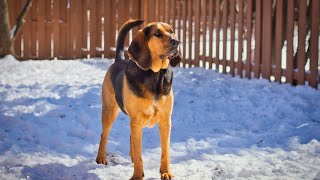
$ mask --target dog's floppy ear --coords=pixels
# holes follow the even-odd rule
[[[178,55],[171,59],[170,60],[170,64],[172,67],[176,67],[181,61],[181,52],[179,47],[179,50]]]
[[[145,33],[143,30],[139,30],[134,38],[131,43],[128,50],[129,57],[142,69],[145,70],[149,70],[151,67],[151,58],[146,42]]]

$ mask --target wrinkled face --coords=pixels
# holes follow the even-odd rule
[[[156,55],[160,57],[160,59],[171,58],[175,57],[178,55],[179,51],[178,52],[179,41],[176,37],[170,25],[160,22],[156,22],[158,23],[151,23],[146,26],[143,30],[147,38],[148,39],[147,44],[151,53]]]
[[[181,57],[179,49],[179,42],[174,33],[172,29],[168,24],[160,22],[156,22],[148,24],[145,28],[138,31],[131,43],[128,50],[128,54],[131,60],[133,60],[141,69],[146,70],[150,69],[155,72],[157,72],[161,69],[166,69],[169,65],[173,67],[177,66],[181,62]]]

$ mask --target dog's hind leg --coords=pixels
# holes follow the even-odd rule
[[[102,97],[102,131],[99,148],[98,153],[96,160],[97,164],[107,164],[106,155],[106,146],[111,128],[120,110],[120,109],[115,99],[113,87],[111,83],[110,79],[108,79],[108,73],[103,84]]]

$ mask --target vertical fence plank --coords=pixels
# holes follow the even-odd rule
[[[214,12],[213,4],[213,0],[209,0],[209,10],[208,8],[209,12],[209,69],[212,69],[213,57],[212,58],[213,46],[213,10]]]
[[[96,53],[96,57],[101,57],[102,53],[103,53],[102,46],[102,19],[104,10],[103,6],[104,7],[103,1],[99,0],[97,0],[96,3],[96,21]]]
[[[165,21],[165,17],[163,16],[165,16],[164,11],[165,0],[158,0],[159,4],[159,20],[160,22],[164,22]]]
[[[135,19],[141,19],[140,14],[139,8],[140,6],[140,1],[133,1],[132,4],[132,18]],[[132,35],[134,36],[137,32],[139,28],[134,28],[132,31]],[[158,0],[159,4],[160,2],[159,0]],[[161,2],[161,4],[163,4],[162,1]],[[159,5],[160,7],[160,4]]]
[[[90,57],[96,57],[96,51],[97,43],[96,45],[97,39],[97,32],[98,34],[97,25],[97,19],[96,21],[97,15],[97,0],[90,0],[89,6],[90,14],[89,25],[90,43]]]
[[[60,59],[68,59],[69,55],[69,43],[68,20],[68,0],[60,0],[59,5],[59,13],[60,17],[59,22],[60,30],[59,28],[60,34],[59,32],[60,37],[59,42],[60,42],[59,46],[60,50]]]
[[[181,34],[181,11],[182,13],[181,8],[181,0],[178,0],[177,3],[177,24],[178,22],[177,27],[177,32],[175,29],[175,32],[180,42],[182,41]]]
[[[16,7],[15,7],[19,0],[9,0],[8,2],[7,0],[8,8],[8,13],[9,17],[10,29],[14,28],[13,27],[16,23],[16,16],[15,18],[16,14],[15,16]]]
[[[150,18],[149,16],[148,18],[148,0],[141,0],[141,5],[140,10],[141,8],[141,14],[144,20],[143,26],[145,26],[148,22],[149,24]],[[168,16],[168,14],[165,15]]]
[[[306,17],[307,11],[306,13],[307,5],[307,1],[301,0],[299,2],[299,15],[298,30],[299,28],[298,35],[298,57],[297,61],[298,65],[298,76],[297,81],[298,79],[298,84],[303,85],[305,82],[305,71],[306,55],[305,49],[306,45],[305,43],[306,35]]]
[[[286,78],[286,82],[288,83],[292,83],[293,81],[293,41],[294,23],[294,0],[288,0],[287,17],[287,56]]]
[[[76,18],[80,15],[76,12],[77,6],[77,1],[73,1],[69,2],[71,3],[70,7],[71,9],[70,26],[69,30],[70,32],[70,47],[69,45],[70,50],[70,54],[72,58],[76,58],[76,54],[75,50],[77,34],[76,31],[77,27],[77,23]]]
[[[31,30],[32,32],[31,27],[30,16],[30,12],[29,10],[26,14],[24,20],[25,18],[25,24],[24,22],[22,29],[23,27],[23,48],[24,46],[23,53],[23,58],[24,60],[29,59],[31,59],[31,44],[30,40],[31,36]],[[25,1],[24,2],[25,4]]]
[[[20,59],[21,57],[21,44],[22,36],[22,32],[20,31],[21,32],[17,34],[14,41],[14,51],[16,56]],[[15,8],[15,13],[14,11],[15,16],[14,16],[15,18],[13,19],[17,19],[21,10],[22,7],[21,0],[17,0],[19,1],[16,1]]]
[[[277,82],[281,82],[281,59],[282,49],[283,31],[283,27],[282,29],[283,23],[283,0],[277,0],[276,5],[276,28],[276,34],[273,34],[273,36],[277,36],[275,38],[275,54],[276,61],[275,68],[275,74],[274,74],[276,83]]]
[[[82,48],[84,47],[82,44],[83,35],[83,31],[82,27],[84,26],[83,23],[84,23],[83,20],[84,16],[86,16],[86,11],[83,11],[83,3],[80,1],[74,1],[74,2],[73,6],[76,6],[74,7],[72,7],[74,11],[73,11],[72,15],[75,21],[75,25],[71,28],[74,28],[74,33],[76,34],[72,34],[74,39],[75,45],[75,52],[76,58],[81,58],[86,57],[82,55]]]
[[[87,12],[89,8],[87,7],[89,7],[88,0],[82,0],[83,5],[82,8],[83,13],[84,13],[83,17],[82,30],[83,28],[82,35],[82,55],[83,57],[87,57],[88,51],[89,53],[88,40],[88,16]]]
[[[238,75],[242,78],[242,60],[243,44],[243,0],[239,0],[238,2],[239,4],[239,8],[238,25],[238,56],[237,67],[237,71]]]
[[[263,33],[262,40],[262,57],[263,69],[262,74],[264,78],[269,79],[270,79],[271,71],[271,50],[272,22],[272,2],[270,1],[263,1],[263,22],[262,35]]]
[[[45,1],[41,0],[38,0],[38,19],[37,23],[38,31],[38,40],[39,46],[38,51],[39,53],[37,58],[40,59],[45,59],[46,57],[46,53],[45,49],[47,48],[45,40],[46,40],[46,36],[45,31],[46,33],[45,22]],[[67,49],[66,47],[65,49]]]
[[[188,52],[189,50],[188,55],[189,53],[188,58],[188,64],[190,68],[192,65],[192,39],[193,35],[192,28],[193,30],[192,26],[193,26],[192,16],[193,18],[192,14],[193,16],[192,10],[193,4],[193,0],[189,0],[188,7],[188,16],[189,14],[188,19],[188,45],[189,43]]]
[[[262,12],[261,4],[261,0],[256,0],[256,10],[255,27],[255,42],[254,59],[254,74],[255,78],[260,78],[260,74],[261,54],[261,41],[262,37],[261,30],[262,25],[261,20],[261,10]]]
[[[203,0],[202,2],[202,6],[199,8],[201,8],[201,12],[200,12],[202,16],[202,39],[203,43],[202,44],[202,57],[203,65],[202,65],[204,68],[207,61],[206,54],[207,50],[206,46],[207,38],[206,40],[207,34],[207,4],[207,0]]]
[[[247,19],[246,21],[247,31],[246,35],[247,39],[247,49],[246,66],[246,77],[250,79],[251,77],[251,43],[252,25],[252,0],[247,0],[247,15],[246,13]]]
[[[178,1],[176,0],[174,1],[169,1],[173,3],[171,3],[171,8],[169,9],[173,10],[171,12],[171,20],[170,24],[175,31],[177,25],[176,20],[177,5],[176,1]]]
[[[220,0],[216,0],[216,15],[215,19],[216,23],[215,26],[216,24],[216,54],[215,61],[216,67],[216,71],[219,72],[219,66],[220,60],[219,56],[220,52],[219,46],[220,48]]]
[[[186,47],[187,43],[186,40],[187,40],[186,36],[187,28],[187,4],[188,0],[183,0],[183,7],[182,5],[183,13],[183,57],[182,62],[184,67],[187,64],[186,59],[186,51],[187,45]]]
[[[159,22],[159,3],[158,5],[159,1],[160,0],[154,0],[154,20],[155,22]]]
[[[30,21],[32,30],[30,35],[31,37],[30,42],[31,54],[31,58],[33,58],[37,57],[38,52],[37,51],[37,33],[38,31],[37,26],[37,22],[38,18],[37,13],[38,5],[37,0],[35,0],[32,2],[32,6],[29,11],[30,11]]]
[[[43,9],[44,9],[44,19],[43,24],[45,29],[44,36],[44,48],[43,50],[45,58],[51,59],[51,43],[52,25],[52,11],[51,7],[52,7],[51,1],[45,1]]]
[[[195,62],[192,64],[198,67],[199,65],[199,55],[200,51],[199,47],[200,43],[200,22],[201,24],[200,19],[200,0],[196,0],[195,3],[195,53],[194,51],[195,55],[195,58],[193,62]]]
[[[149,0],[148,4],[149,6],[147,7],[148,11],[148,17],[150,18],[149,22],[154,22],[156,17],[155,16],[155,7],[156,3],[155,5],[155,0]]]
[[[230,73],[233,77],[235,75],[234,70],[235,72],[234,54],[235,31],[235,1],[233,0],[231,0],[231,15],[230,20],[231,18],[230,22],[231,34],[231,48],[230,65]]]
[[[318,48],[319,40],[319,12],[320,4],[318,0],[312,0],[310,5],[308,6],[311,6],[311,27],[310,42],[309,46],[310,50],[310,66],[311,76],[309,81],[309,85],[315,88],[317,88],[319,79],[318,78],[318,67],[319,53],[318,55],[319,47]]]
[[[115,46],[115,42],[116,24],[116,16],[115,18],[116,10],[116,4],[114,0],[105,0],[105,11],[104,18],[105,22],[104,23],[104,42],[105,48],[104,46],[105,56],[107,58],[111,58],[113,57],[113,53],[111,50],[111,48]]]
[[[169,0],[163,0],[163,11],[162,12],[164,13],[163,18],[163,22],[168,22],[168,18],[169,20],[168,15],[168,4]]]
[[[226,73],[227,59],[226,54],[227,56],[227,50],[226,52],[227,44],[227,20],[228,10],[227,8],[228,4],[228,0],[224,0],[223,9],[223,20],[222,24],[223,28],[223,62],[222,60],[223,71],[224,75]]]
[[[61,53],[60,50],[60,43],[59,45],[60,39],[60,17],[59,13],[60,1],[58,0],[54,0],[53,3],[53,56],[55,57],[59,57]]]

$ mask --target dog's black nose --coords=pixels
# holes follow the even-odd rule
[[[171,39],[170,41],[171,45],[176,46],[178,46],[180,42],[176,39]]]

